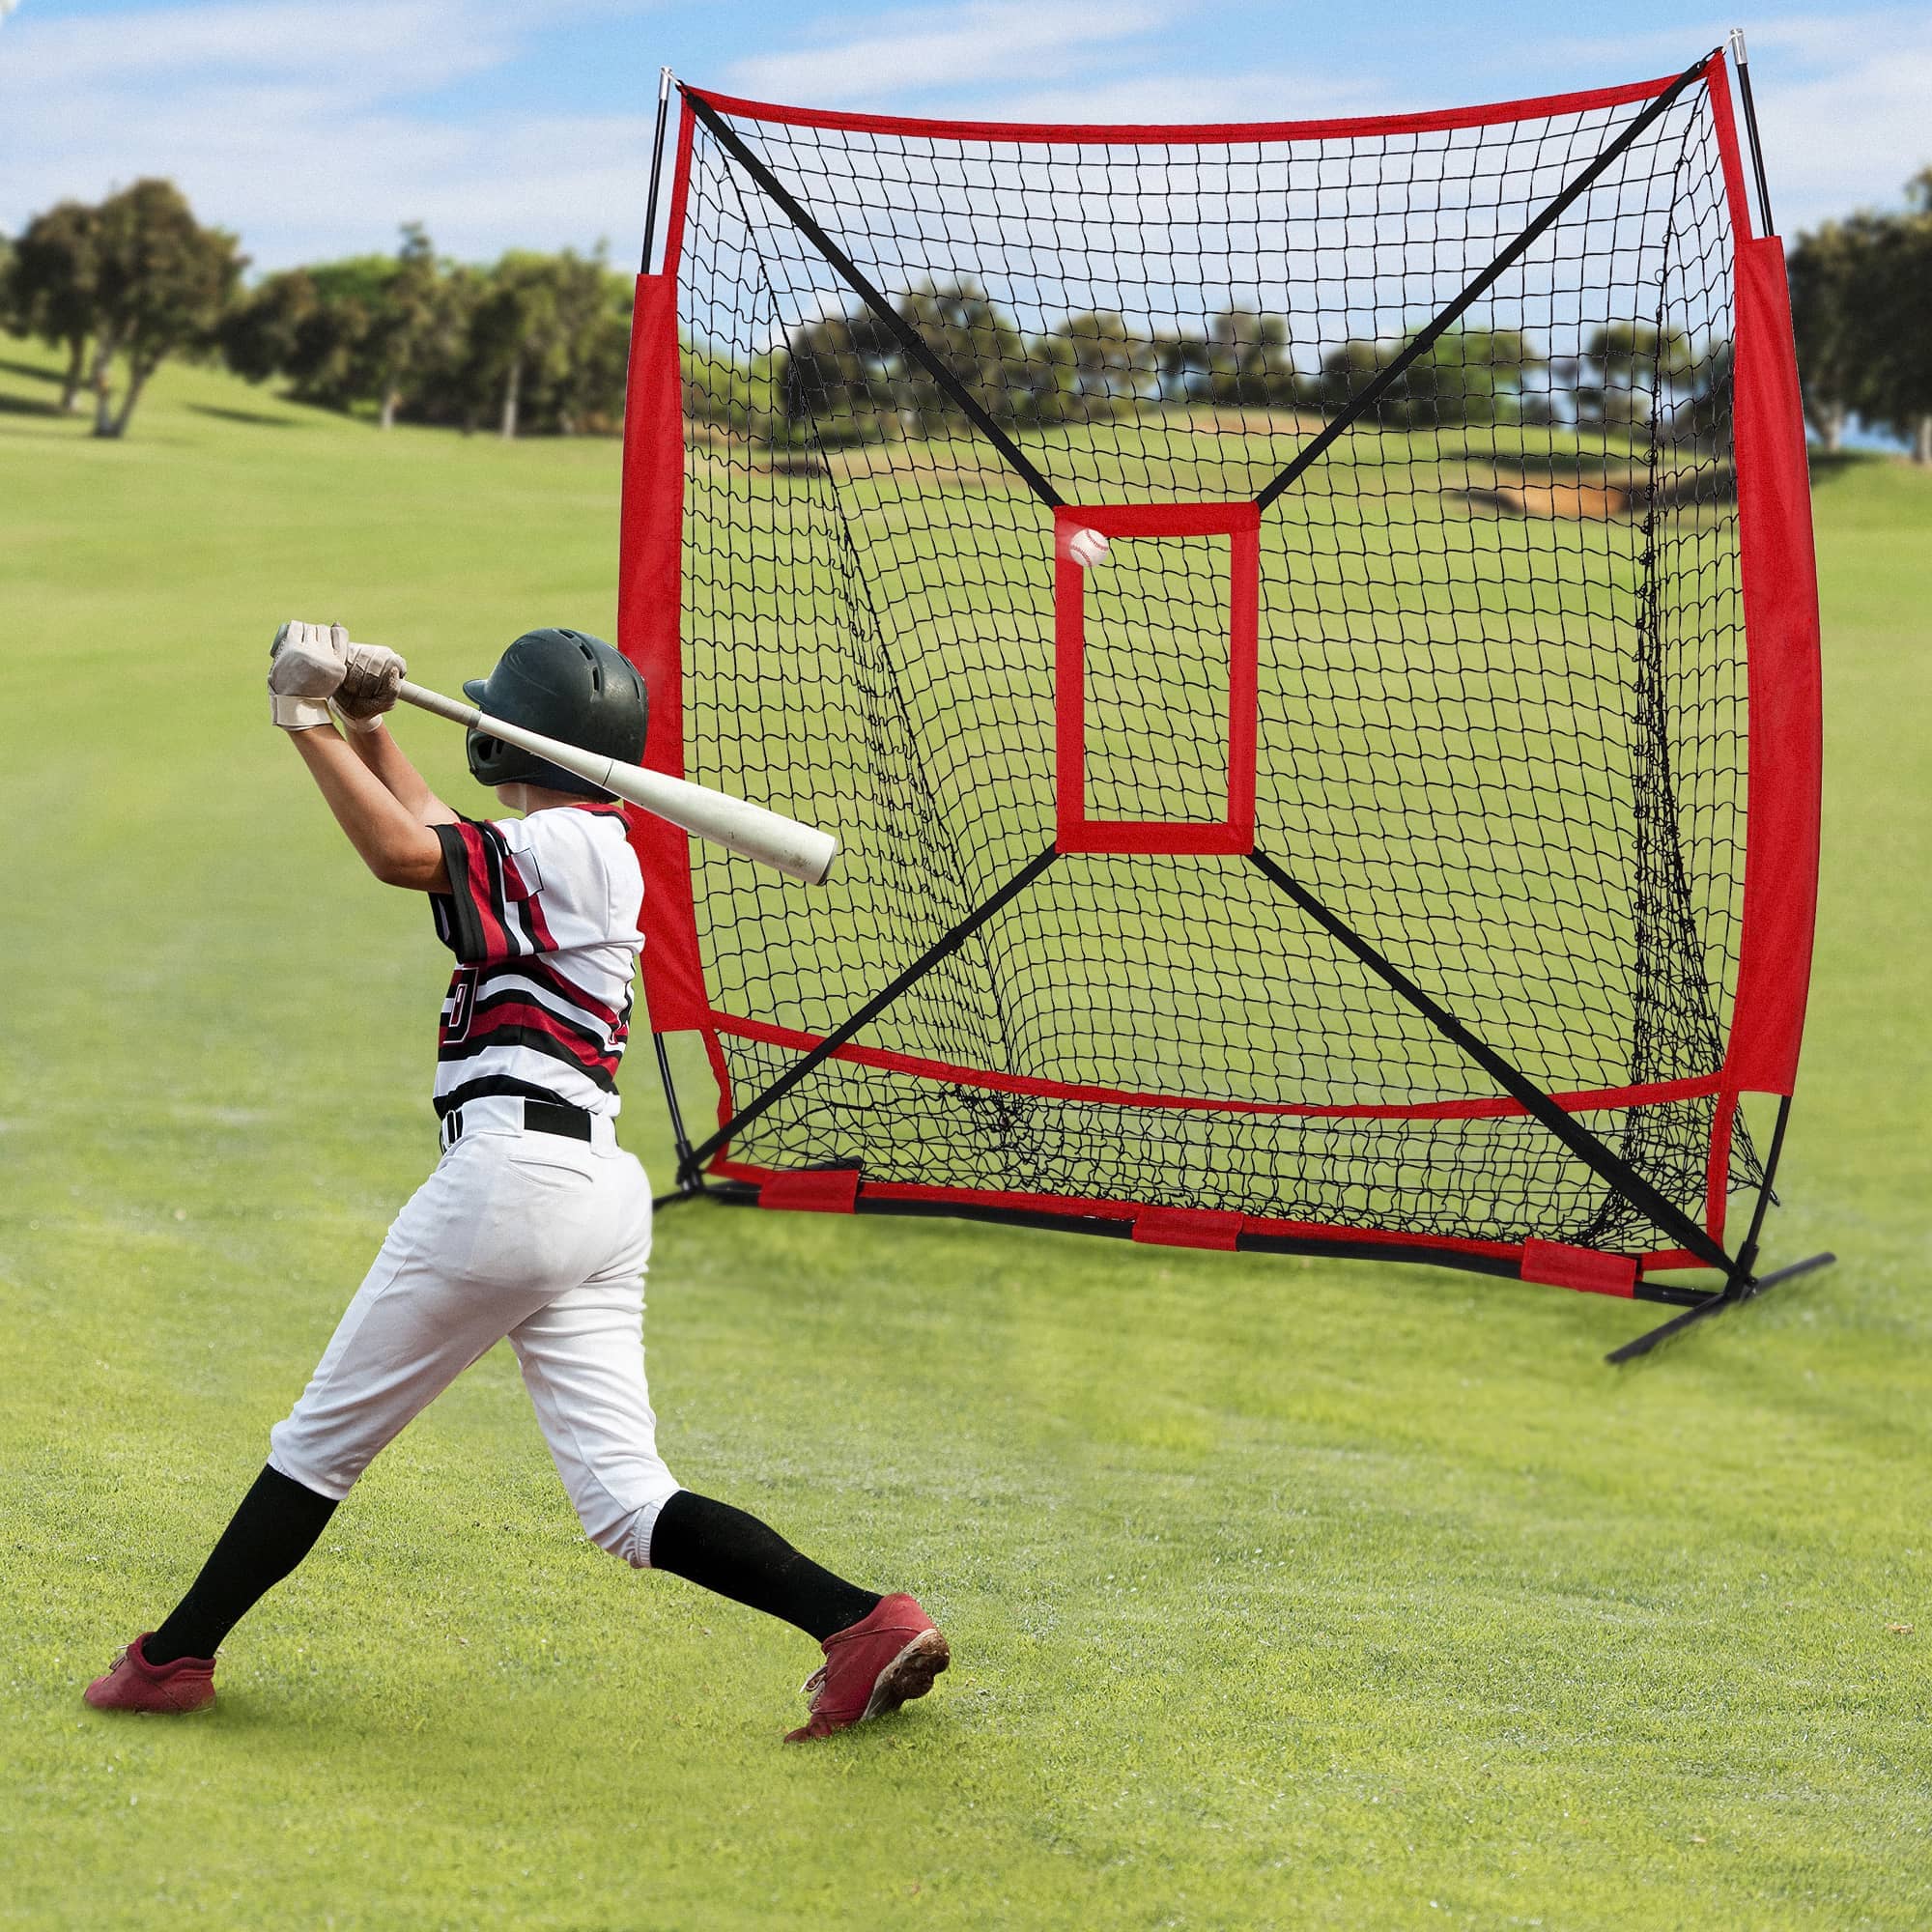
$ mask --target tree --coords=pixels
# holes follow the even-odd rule
[[[1932,465],[1932,167],[1907,183],[1903,213],[1861,213],[1799,237],[1788,262],[1794,325],[1806,417],[1828,451],[1837,448],[1845,422],[1854,413],[1907,440],[1916,462]]]
[[[687,418],[768,442],[789,440],[786,387],[792,362],[785,349],[748,358],[735,357],[725,348],[686,337],[681,343],[682,409]]]
[[[896,310],[937,359],[989,416],[1000,423],[1012,420],[1015,413],[1015,374],[1025,358],[1025,344],[1018,327],[973,279],[948,283],[924,282],[900,299]],[[957,407],[922,363],[907,356],[900,364],[900,400],[912,429],[926,435],[957,412]]]
[[[1207,337],[1181,331],[1158,336],[1153,347],[1158,400],[1164,403],[1188,403],[1200,400],[1208,394],[1211,357]]]
[[[1861,311],[1860,280],[1874,244],[1874,219],[1857,215],[1847,222],[1831,221],[1799,237],[1786,261],[1804,415],[1828,453],[1838,451],[1845,427],[1869,373],[1865,363],[1866,319]]]
[[[1617,323],[1596,329],[1584,344],[1575,396],[1578,422],[1596,427],[1646,433],[1660,408],[1666,408],[1691,369],[1693,358],[1688,339],[1676,328],[1660,329],[1643,323]]]
[[[1907,186],[1908,210],[1905,213],[1871,219],[1869,244],[1856,279],[1854,296],[1859,324],[1856,349],[1862,370],[1855,394],[1861,414],[1907,440],[1915,464],[1932,464],[1932,169],[1925,170]]]
[[[1324,356],[1315,388],[1317,398],[1328,412],[1335,413],[1348,407],[1392,358],[1395,351],[1384,343],[1363,338],[1350,338]],[[1397,427],[1406,422],[1406,411],[1398,393],[1385,396],[1377,413],[1376,427]]]
[[[295,348],[288,366],[298,396],[346,412],[359,405],[384,402],[392,367],[384,333],[399,268],[397,257],[374,253],[319,265],[308,270],[316,292],[316,307],[297,327]]]
[[[1529,338],[1516,329],[1464,329],[1459,327],[1446,330],[1405,371],[1398,384],[1409,425],[1416,428],[1520,422],[1525,418],[1527,380],[1548,365]]]
[[[796,329],[790,337],[779,384],[784,415],[792,424],[813,423],[821,439],[849,440],[897,421],[899,348],[896,338],[868,308],[858,307],[848,313],[828,317]]]
[[[1735,372],[1735,345],[1726,337],[1711,336],[1694,352],[1679,386],[1684,398],[1669,416],[1668,429],[1672,439],[1714,447],[1732,414]]]
[[[1288,349],[1287,324],[1282,317],[1231,308],[1215,316],[1209,326],[1206,346],[1207,391],[1211,400],[1242,407],[1293,407],[1300,398],[1300,384]]]
[[[73,411],[86,371],[87,351],[95,331],[98,311],[99,216],[96,209],[68,200],[32,219],[14,246],[5,285],[4,313],[7,327],[17,336],[33,336],[69,353],[59,407],[64,411]]]
[[[609,271],[601,255],[513,253],[488,271],[440,262],[420,225],[405,226],[398,254],[359,256],[271,275],[228,309],[217,335],[229,366],[254,382],[286,375],[299,399],[344,411],[370,407],[383,430],[407,417],[472,429],[494,410],[506,436],[533,425],[570,432],[620,425],[629,344],[630,284]]]
[[[1100,420],[1131,410],[1150,389],[1158,387],[1159,353],[1154,345],[1137,338],[1122,316],[1112,311],[1090,311],[1071,316],[1024,347],[1019,362],[1009,363],[1004,373],[1002,410],[1013,418],[1039,425]]]
[[[597,424],[620,426],[628,367],[632,284],[606,268],[601,246],[589,259],[568,252],[551,259],[561,353],[552,363],[534,397],[539,419],[567,436]]]
[[[217,328],[217,342],[229,369],[257,384],[293,370],[297,363],[301,333],[321,306],[322,300],[311,273],[303,269],[269,275],[257,287],[228,308]]]
[[[444,270],[438,289],[438,326],[412,388],[410,414],[432,423],[457,424],[465,435],[472,435],[491,407],[499,402],[497,366],[494,360],[495,345],[480,338],[475,323],[490,289],[490,271],[459,264]]]
[[[419,223],[406,224],[393,273],[386,278],[372,316],[366,350],[366,366],[379,406],[378,427],[385,431],[392,427],[411,382],[441,346],[447,319],[434,246]]]
[[[97,400],[95,436],[123,437],[146,383],[165,356],[183,348],[212,342],[223,311],[238,285],[244,263],[232,235],[199,226],[181,192],[165,180],[146,179],[111,197],[98,210],[97,302],[92,379]],[[126,358],[126,384],[118,413],[112,405],[112,369],[116,358]]]
[[[525,251],[511,251],[498,261],[472,317],[470,337],[477,376],[496,384],[499,402],[499,432],[505,440],[517,437],[525,384],[557,380],[567,368],[572,327],[571,281],[582,261],[571,254],[552,258]]]

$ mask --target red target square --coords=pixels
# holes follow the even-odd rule
[[[1246,854],[1254,845],[1256,748],[1258,717],[1259,508],[1253,501],[1238,502],[1059,506],[1055,513],[1057,847],[1064,852]],[[1226,587],[1227,698],[1223,724],[1226,771],[1226,804],[1216,816],[1154,819],[1089,814],[1087,580],[1107,570],[1116,543],[1201,537],[1228,538]],[[1110,557],[1088,570],[1066,556],[1067,538],[1078,528],[1094,529],[1109,540]],[[1157,686],[1164,667],[1150,661],[1146,678]]]

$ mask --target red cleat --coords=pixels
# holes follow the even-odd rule
[[[866,1619],[823,1640],[826,1662],[803,1687],[810,1699],[810,1719],[806,1725],[787,1734],[787,1743],[821,1739],[859,1722],[895,1711],[904,1702],[924,1695],[951,1662],[948,1641],[910,1595],[886,1596]]]
[[[147,1662],[142,1647],[152,1633],[143,1633],[118,1656],[109,1673],[92,1682],[84,1693],[86,1703],[98,1710],[156,1714],[185,1715],[210,1706],[216,1696],[213,1681],[215,1664],[213,1659],[182,1658],[161,1666]]]

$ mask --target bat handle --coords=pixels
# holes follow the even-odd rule
[[[400,700],[468,727],[475,727],[482,715],[477,707],[418,685],[405,679],[399,683],[397,696]]]

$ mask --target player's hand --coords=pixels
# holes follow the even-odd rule
[[[346,668],[345,653],[349,640],[345,627],[291,621],[279,627],[270,649],[271,667],[269,676],[272,723],[285,729],[301,730],[331,723],[327,700],[340,688]]]
[[[345,673],[332,698],[338,718],[350,728],[358,732],[371,732],[379,727],[383,714],[393,707],[408,666],[399,654],[384,647],[350,642],[345,648]]]

